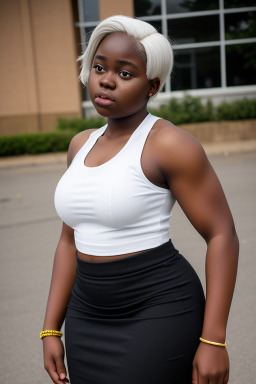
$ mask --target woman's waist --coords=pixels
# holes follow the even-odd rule
[[[129,254],[125,254],[105,256],[92,255],[84,253],[80,251],[76,252],[78,272],[85,276],[95,278],[97,279],[101,277],[108,278],[117,277],[125,275],[129,275],[135,273],[143,273],[143,271],[159,265],[167,260],[169,261],[177,256],[178,252],[174,247],[170,240],[160,245],[146,250],[133,252]]]
[[[120,309],[123,305],[130,307],[149,300],[154,302],[160,300],[161,302],[166,300],[166,295],[172,297],[180,290],[181,278],[180,271],[175,270],[174,266],[180,257],[178,251],[174,249],[170,241],[158,247],[142,252],[136,254],[113,260],[97,262],[82,260],[77,253],[77,274],[75,283],[73,289],[70,305],[79,308],[87,307],[112,308]]]
[[[124,311],[125,313],[136,310],[138,308],[169,302],[183,302],[190,297],[193,291],[193,281],[198,284],[198,278],[190,265],[179,253],[172,245],[171,241],[154,249],[143,252],[120,259],[106,262],[96,262],[84,261],[77,256],[77,274],[69,307],[75,309],[84,311],[89,313],[97,311],[104,312],[108,311],[115,312]]]
[[[123,254],[116,255],[102,256],[95,255],[91,255],[83,253],[78,250],[77,251],[77,257],[82,260],[85,261],[96,263],[100,262],[104,262],[116,260],[135,255],[139,253],[145,252],[150,250],[151,249],[146,249],[144,250],[140,250],[140,251]]]

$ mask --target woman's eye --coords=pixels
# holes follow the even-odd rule
[[[96,72],[103,72],[104,70],[104,68],[100,65],[97,64],[92,67],[94,68]]]
[[[132,76],[132,74],[127,71],[124,70],[120,72],[120,76],[124,79],[130,79]]]

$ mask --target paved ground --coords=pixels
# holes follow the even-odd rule
[[[60,229],[60,223],[56,215],[53,204],[53,196],[56,183],[65,169],[64,156],[61,154],[34,158],[24,157],[1,160],[0,165],[0,291],[1,314],[0,321],[0,384],[44,384],[52,382],[43,370],[41,343],[39,335],[42,325],[50,280],[53,255]],[[252,143],[231,145],[208,146],[207,150],[210,155],[210,159],[222,183],[234,216],[241,244],[241,253],[237,287],[232,307],[228,330],[228,337],[231,366],[231,384],[255,384],[256,370],[255,360],[256,356],[255,348],[256,340],[255,322],[256,262],[255,256],[256,240],[256,206],[255,202],[256,190],[256,147]],[[185,255],[195,268],[204,283],[204,257],[205,247],[204,243],[190,225],[177,205],[171,220],[171,236],[177,248]]]

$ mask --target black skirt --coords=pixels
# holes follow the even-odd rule
[[[121,259],[104,262],[88,262],[77,258],[77,275],[68,307],[65,325],[65,338],[67,361],[71,384],[191,384],[192,366],[193,358],[199,343],[202,328],[205,302],[203,290],[197,274],[191,266],[169,241],[153,249]]]

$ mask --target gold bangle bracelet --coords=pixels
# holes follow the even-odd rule
[[[45,337],[49,336],[53,336],[62,337],[63,333],[62,335],[62,332],[55,330],[45,330],[41,332],[40,333],[40,338],[43,339]]]
[[[228,346],[228,344],[226,343],[220,343],[211,341],[204,339],[201,337],[200,336],[199,340],[204,343],[217,346],[224,347]]]

